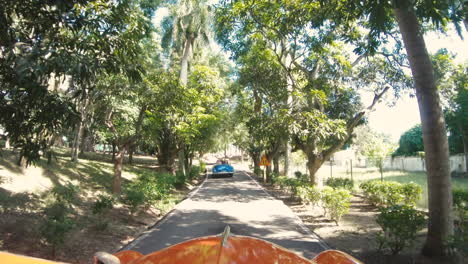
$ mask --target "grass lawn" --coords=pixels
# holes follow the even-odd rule
[[[68,153],[60,149],[56,149],[56,155],[51,164],[47,164],[47,160],[41,159],[34,166],[20,167],[16,166],[17,155],[11,151],[5,150],[2,151],[2,158],[0,158],[0,175],[6,182],[2,187],[14,192],[35,191],[44,191],[56,185],[61,185],[68,182],[79,185],[82,190],[94,192],[99,189],[105,192],[110,192],[113,175],[113,163],[110,162],[110,155],[106,155],[91,153],[87,153],[82,157],[78,163],[71,162]],[[150,171],[146,166],[137,161],[135,165],[124,164],[122,176],[124,185],[141,174]]]
[[[427,180],[425,172],[415,172],[399,171],[393,170],[395,171],[384,171],[384,180],[391,181],[396,181],[402,183],[406,183],[413,182],[418,184],[422,187],[423,191],[422,196],[417,206],[421,208],[427,209]],[[353,168],[353,179],[354,179],[356,188],[358,188],[359,184],[365,181],[376,179],[380,179],[381,177],[380,173],[377,168]],[[462,178],[452,178],[452,188],[456,188],[461,189],[468,190],[468,178],[460,179]],[[335,167],[333,173],[333,177],[338,177],[351,178],[350,172],[339,168],[340,167]],[[324,166],[319,172],[325,179],[330,177],[330,170],[329,166]]]

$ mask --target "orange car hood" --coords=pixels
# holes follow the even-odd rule
[[[235,264],[252,263],[259,264],[358,264],[362,263],[343,252],[332,250],[324,251],[319,254],[312,260],[308,260],[286,249],[267,241],[251,237],[232,235],[229,234],[229,228],[228,226],[222,236],[212,236],[192,239],[146,255],[130,250],[118,252],[113,255],[103,252],[97,252],[93,262],[96,264],[101,263],[112,264],[116,263],[123,264]],[[0,263],[17,264],[51,264],[55,262],[10,254],[11,253],[0,252]]]
[[[211,236],[190,240],[144,256],[139,256],[133,251],[125,251],[114,254],[120,259],[122,264],[184,264],[188,263],[197,264],[217,264],[240,263],[254,263],[258,264],[277,263],[285,263],[306,264],[315,263],[299,256],[292,252],[266,241],[249,237],[237,236],[231,236],[223,241],[223,238],[218,236]],[[122,260],[129,254],[135,255],[135,259],[125,262]]]

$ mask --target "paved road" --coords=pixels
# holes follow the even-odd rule
[[[303,226],[301,222],[286,205],[270,196],[253,180],[244,172],[235,172],[234,178],[208,178],[192,196],[182,202],[164,219],[151,229],[124,248],[136,250],[146,254],[186,240],[202,236],[215,235],[221,233],[226,225],[230,225],[232,234],[245,235],[261,238],[280,245],[296,252],[307,258],[311,258],[327,247],[316,236]]]

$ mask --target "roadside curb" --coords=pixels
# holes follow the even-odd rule
[[[188,199],[193,197],[203,186],[206,182],[208,178],[208,174],[206,174],[204,179],[202,183],[198,185],[195,189],[190,192],[166,214],[152,225],[148,227],[146,231],[142,232],[140,235],[130,242],[123,246],[119,249],[114,252],[119,252],[125,250],[129,250],[132,248],[139,242],[148,236],[155,227],[159,225],[164,223],[167,219],[171,217],[178,208],[181,203]]]
[[[333,249],[321,238],[321,237],[314,232],[309,229],[298,216],[294,213],[290,207],[286,205],[283,201],[275,197],[270,193],[254,178],[247,172],[246,171],[242,171],[242,172],[255,182],[256,185],[266,194],[270,197],[274,199],[282,202],[294,216],[298,226],[300,226],[302,230],[308,234],[310,236],[316,239],[317,239],[319,245],[325,250]]]

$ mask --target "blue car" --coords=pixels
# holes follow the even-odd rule
[[[221,176],[232,177],[234,173],[234,168],[230,165],[226,163],[221,163],[223,164],[218,164],[212,167],[212,176]]]

